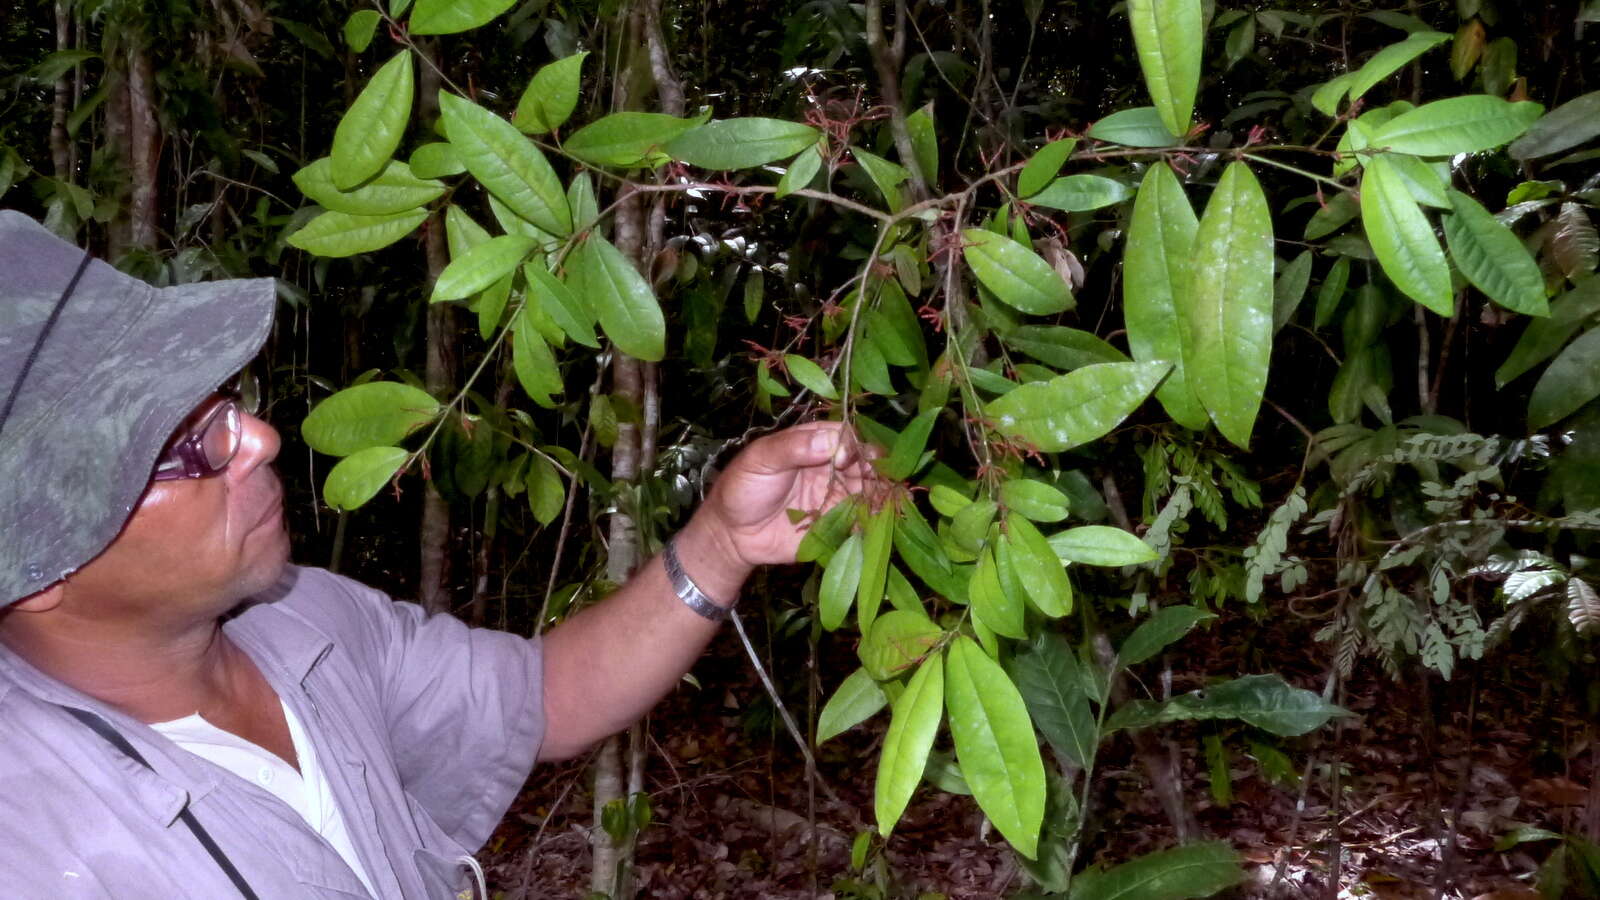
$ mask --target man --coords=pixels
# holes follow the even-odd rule
[[[19,213],[0,211],[0,608],[0,894],[10,897],[202,897],[427,898],[457,896],[475,851],[492,831],[536,760],[570,757],[634,721],[670,688],[705,646],[754,565],[792,561],[801,535],[786,510],[824,508],[860,487],[869,470],[837,423],[809,423],[757,440],[732,462],[664,555],[651,561],[621,590],[534,642],[433,616],[324,571],[288,566],[281,489],[270,465],[280,446],[276,432],[216,389],[254,355],[266,337],[275,300],[269,279],[153,289],[74,249]]]

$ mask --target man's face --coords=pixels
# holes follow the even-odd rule
[[[106,550],[67,579],[65,605],[102,623],[152,624],[167,621],[175,625],[224,613],[239,601],[274,584],[288,559],[288,540],[282,517],[282,488],[270,465],[281,444],[276,431],[257,417],[241,414],[238,450],[226,468],[214,476],[152,482],[118,537]]]

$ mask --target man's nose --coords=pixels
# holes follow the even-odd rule
[[[276,429],[262,419],[250,414],[241,414],[240,425],[240,444],[230,468],[241,467],[241,475],[247,474],[256,467],[270,463],[275,459],[281,447],[281,438]]]

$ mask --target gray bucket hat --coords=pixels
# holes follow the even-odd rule
[[[272,279],[237,280],[154,288],[88,256],[19,212],[0,210],[0,608],[53,585],[101,553],[116,538],[149,482],[157,457],[169,436],[192,409],[254,356],[267,337],[276,300]]]

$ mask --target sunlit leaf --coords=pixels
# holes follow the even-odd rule
[[[1067,615],[1073,609],[1074,597],[1071,582],[1060,559],[1037,528],[1024,517],[1012,515],[1007,517],[1001,539],[1002,546],[1000,556],[1011,569],[1036,607],[1047,616],[1056,617]]]
[[[862,563],[857,598],[858,625],[863,634],[869,631],[885,596],[893,544],[894,525],[898,516],[896,504],[886,503],[870,515],[862,534]]]
[[[412,152],[409,162],[412,175],[420,179],[433,179],[451,176],[463,173],[466,169],[454,147],[446,141],[435,141],[420,146]]]
[[[860,533],[852,533],[845,538],[826,566],[818,595],[819,611],[819,620],[825,630],[833,631],[842,625],[858,592],[863,560],[862,542]]]
[[[429,302],[435,302],[464,299],[483,290],[516,270],[535,246],[534,240],[518,235],[500,235],[472,248],[465,253],[452,259],[436,280]]]
[[[413,73],[410,49],[403,49],[377,71],[345,113],[336,128],[330,154],[330,172],[335,187],[341,190],[351,190],[382,170],[396,149],[410,118],[413,92]]]
[[[411,34],[420,35],[454,34],[476,28],[488,23],[515,5],[516,0],[416,0],[408,25],[408,30]]]
[[[877,616],[858,649],[858,655],[865,669],[876,679],[881,681],[903,677],[910,668],[923,660],[943,637],[944,631],[919,607],[913,611],[897,608]]]
[[[568,337],[580,344],[593,348],[599,348],[599,342],[594,330],[594,314],[587,304],[564,283],[547,270],[542,262],[534,261],[523,266],[524,277],[529,291],[529,302],[536,302],[542,306],[545,312]]]
[[[1491,149],[1511,141],[1524,133],[1543,112],[1541,104],[1525,101],[1513,103],[1490,95],[1465,95],[1432,102],[1397,116],[1384,125],[1373,135],[1372,146],[1396,152],[1427,156],[1448,156]]]
[[[347,19],[343,28],[343,34],[346,44],[354,53],[363,53],[371,43],[375,30],[381,19],[379,11],[371,9],[360,9],[353,12]]]
[[[1022,440],[1035,449],[1045,452],[1060,452],[1096,439],[1106,434],[1138,407],[1170,369],[1170,365],[1162,362],[1093,364],[1047,381],[1023,385],[989,403],[985,411],[999,433]]]
[[[553,408],[554,403],[550,396],[562,393],[564,386],[554,355],[538,330],[530,316],[523,314],[517,318],[512,337],[513,367],[518,380],[530,398],[543,407]]]
[[[878,462],[877,467],[884,477],[898,481],[911,477],[917,469],[933,426],[940,410],[930,410],[922,412],[911,421],[896,439],[889,455]]]
[[[1000,500],[1008,509],[1035,522],[1055,522],[1066,518],[1070,510],[1070,500],[1065,493],[1050,485],[1028,478],[1012,478],[1002,483],[999,491]]]
[[[1384,48],[1377,53],[1355,72],[1350,82],[1348,93],[1351,100],[1359,99],[1372,87],[1387,78],[1430,49],[1450,40],[1450,34],[1434,31],[1424,31],[1410,34],[1402,41]]]
[[[628,167],[643,164],[652,153],[663,152],[668,143],[696,126],[697,120],[650,112],[624,111],[605,116],[580,128],[566,139],[562,148],[583,161],[602,166]]]
[[[1118,203],[1133,195],[1132,189],[1123,182],[1101,176],[1088,174],[1079,174],[1057,178],[1036,194],[1028,198],[1029,203],[1069,212],[1091,211]]]
[[[1155,560],[1157,556],[1154,550],[1137,536],[1120,528],[1100,525],[1086,525],[1068,529],[1050,536],[1048,542],[1054,554],[1062,560],[1088,565],[1105,566],[1132,565]]]
[[[1052,182],[1077,145],[1077,138],[1063,138],[1049,143],[1035,152],[1018,176],[1017,192],[1020,197],[1026,198],[1036,193]]]
[[[1089,868],[1074,878],[1067,900],[1184,900],[1207,897],[1243,881],[1245,877],[1238,854],[1228,844],[1221,841],[1192,844],[1146,854],[1107,870]]]
[[[1160,112],[1154,107],[1137,107],[1118,111],[1111,114],[1093,124],[1087,133],[1092,138],[1128,146],[1153,148],[1173,146],[1180,143],[1180,138],[1172,134],[1163,123]]]

